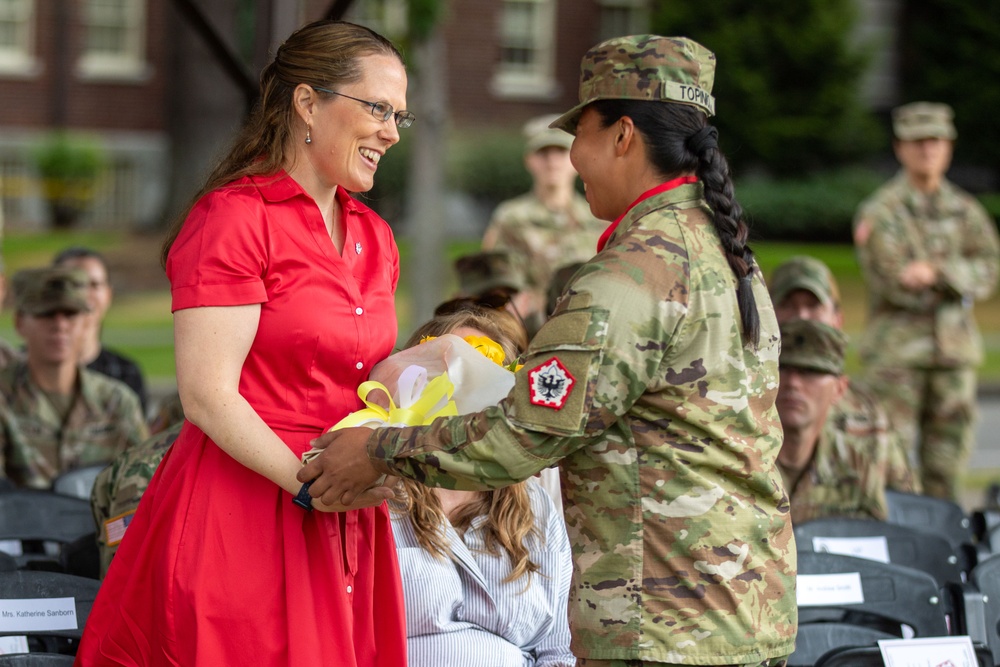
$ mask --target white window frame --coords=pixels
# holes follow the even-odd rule
[[[500,59],[491,82],[491,90],[497,97],[512,98],[551,99],[559,93],[555,77],[556,21],[556,0],[502,0],[498,37]],[[527,45],[537,57],[527,65],[503,61],[503,52],[506,45],[504,31],[504,12],[514,4],[521,5],[533,5],[535,9],[535,18],[531,26],[532,30],[530,35],[526,35],[529,41]]]
[[[15,25],[16,37],[16,43],[9,45],[0,45],[0,76],[32,76],[38,73],[40,69],[38,61],[34,54],[36,22],[36,0],[8,0],[3,4],[13,10],[11,18]]]
[[[120,28],[124,31],[124,48],[117,52],[91,50],[88,44],[88,31],[92,27],[89,5],[92,0],[85,0],[81,5],[81,22],[85,33],[82,48],[82,54],[77,64],[77,74],[84,79],[134,80],[140,82],[149,79],[151,69],[146,60],[147,26],[147,0],[123,0],[125,12],[124,21]]]
[[[649,0],[598,0],[601,10],[598,40],[601,41],[615,37],[632,34],[644,34],[649,32],[649,23],[650,19]],[[606,29],[605,10],[610,8],[632,10],[629,17],[628,25],[620,29]]]

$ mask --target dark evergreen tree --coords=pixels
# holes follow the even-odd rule
[[[685,35],[715,52],[719,65],[714,90],[719,115],[711,121],[720,128],[721,143],[731,162],[740,167],[762,167],[773,174],[797,174],[807,170],[831,168],[865,156],[884,144],[884,134],[859,100],[860,82],[869,58],[864,46],[857,46],[851,37],[857,13],[854,0],[755,0],[713,0],[709,2],[655,2],[651,31],[664,35]]]

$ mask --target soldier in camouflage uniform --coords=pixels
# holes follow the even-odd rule
[[[148,437],[137,395],[123,383],[79,367],[77,362],[83,314],[88,308],[85,295],[85,276],[73,270],[52,268],[20,271],[12,279],[16,309],[15,327],[26,343],[25,356],[0,371],[0,447],[5,475],[17,486],[47,489],[56,475],[78,467],[110,462],[116,454]]]
[[[777,399],[777,407],[784,432],[784,441],[778,457],[778,464],[790,497],[792,518],[794,524],[823,517],[840,516],[886,520],[886,467],[890,443],[885,429],[870,429],[862,436],[847,437],[832,418],[834,407],[844,394],[848,384],[843,372],[847,337],[838,329],[812,319],[792,319],[781,323],[780,382]]]
[[[878,442],[885,438],[889,441],[885,483],[888,488],[904,492],[918,492],[919,488],[908,455],[908,448],[896,430],[891,428],[888,417],[879,400],[866,386],[851,378],[843,395],[831,408],[827,422],[850,447],[861,448],[866,443]],[[829,268],[821,260],[808,256],[794,256],[774,269],[768,282],[771,297],[779,324],[798,318],[815,320],[839,329],[843,326],[839,288]]]
[[[145,491],[158,465],[179,433],[183,420],[157,433],[138,445],[131,447],[115,458],[113,462],[97,476],[90,499],[97,530],[97,539],[101,562],[101,574],[103,578]]]
[[[583,57],[579,104],[555,123],[576,133],[572,154],[595,215],[611,222],[596,255],[574,275],[554,314],[531,342],[512,393],[497,406],[472,415],[437,420],[425,427],[339,430],[316,439],[329,449],[299,471],[307,496],[349,500],[386,472],[449,488],[478,489],[513,483],[559,460],[566,518],[576,564],[570,599],[571,647],[581,665],[779,665],[792,652],[797,626],[795,594],[796,555],[788,500],[776,463],[782,433],[774,404],[778,381],[779,332],[766,288],[746,240],[747,231],[739,205],[731,198],[727,164],[706,116],[713,112],[714,54],[689,39],[645,35],[613,39],[594,47]]]
[[[525,266],[525,298],[531,298],[525,310],[545,316],[546,292],[554,272],[562,265],[589,260],[595,254],[597,241],[606,224],[592,215],[586,200],[575,189],[577,174],[569,158],[569,149],[573,140],[572,135],[562,130],[548,127],[558,116],[552,115],[533,118],[523,127],[526,140],[524,159],[526,168],[532,176],[533,186],[530,192],[500,203],[494,212],[483,238],[482,247],[483,251],[504,250],[517,256]]]
[[[885,403],[894,426],[917,451],[923,493],[954,500],[957,480],[967,461],[973,445],[976,404],[976,367],[982,360],[982,342],[972,314],[972,302],[990,296],[998,280],[1000,245],[995,225],[979,202],[945,178],[956,133],[948,105],[918,102],[894,110],[895,153],[904,169],[861,204],[855,219],[854,234],[858,258],[868,287],[869,319],[859,350],[866,365],[866,382]]]

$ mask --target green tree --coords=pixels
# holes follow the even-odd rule
[[[854,0],[758,0],[750,4],[741,0],[714,0],[710,2],[659,2],[652,18],[653,33],[689,36],[715,52],[719,65],[714,88],[719,116],[711,120],[720,130],[722,146],[733,163],[742,167],[761,167],[774,174],[788,174],[840,165],[864,156],[879,144],[880,131],[859,100],[860,80],[869,58],[864,48],[854,45],[851,35],[857,16]]]
[[[912,0],[904,4],[901,69],[903,102],[922,100],[946,102],[954,108],[959,140],[956,145],[956,161],[978,164],[995,168],[1000,167],[1000,126],[994,118],[1000,105],[1000,11],[994,2],[977,3],[964,0]]]

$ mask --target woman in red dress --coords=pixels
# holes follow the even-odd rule
[[[261,103],[164,247],[164,259],[172,290],[178,386],[187,422],[153,478],[111,566],[84,631],[76,665],[216,665],[297,666],[331,660],[339,665],[400,667],[406,663],[403,603],[390,521],[383,501],[392,492],[377,487],[351,508],[313,503],[314,512],[291,502],[302,486],[295,477],[310,440],[360,405],[355,391],[373,365],[391,352],[396,336],[394,294],[398,278],[398,253],[388,224],[347,193],[370,190],[379,161],[414,117],[405,110],[407,80],[401,56],[391,43],[366,28],[342,22],[317,22],[291,34],[261,76]]]

